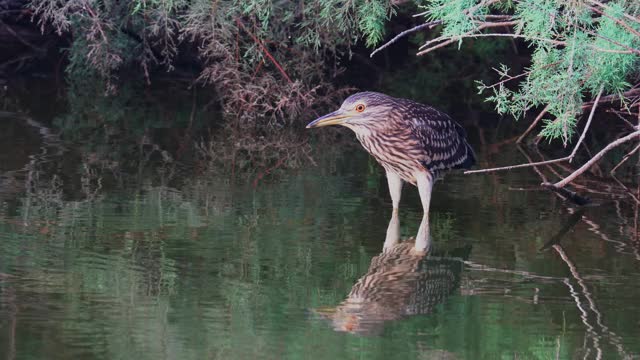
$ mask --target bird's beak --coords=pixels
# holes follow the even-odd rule
[[[346,113],[341,110],[337,110],[337,111],[330,113],[319,118],[309,123],[305,128],[314,128],[332,125],[339,125],[344,123],[346,119],[350,118],[351,116],[350,114]]]

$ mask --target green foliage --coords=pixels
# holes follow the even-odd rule
[[[358,16],[359,18],[358,25],[360,32],[366,36],[366,46],[375,46],[383,39],[384,33],[384,27],[385,23],[394,13],[389,1],[381,0],[364,0],[358,8]]]
[[[192,62],[200,71],[199,81],[217,86],[226,116],[245,126],[283,125],[309,115],[309,107],[343,96],[327,79],[337,73],[337,56],[349,50],[351,45],[362,39],[371,47],[383,39],[385,22],[394,14],[392,3],[386,0],[361,0],[345,2],[340,0],[283,2],[270,0],[228,1],[193,0],[137,0],[130,2],[106,2],[99,0],[72,0],[64,2],[32,0],[31,5],[42,26],[50,24],[60,33],[70,33],[73,39],[69,52],[70,65],[67,70],[71,77],[98,77],[105,79],[108,92],[117,91],[116,80],[122,71],[138,67],[148,83],[157,70],[172,71],[178,62]]]
[[[616,50],[638,47],[640,43],[639,37],[616,23],[616,20],[622,22],[627,22],[622,16],[626,9],[618,3],[610,3],[608,9],[605,9],[603,17],[600,20],[596,32],[600,35],[593,40],[594,47],[608,51],[600,51],[593,54],[587,59],[587,68],[592,70],[591,76],[587,80],[585,84],[593,92],[597,91],[600,84],[605,84],[605,91],[612,93],[621,93],[630,87],[628,80],[630,74],[637,72],[638,58],[638,54],[615,53]],[[640,24],[636,24],[632,27],[640,31]],[[609,39],[613,39],[622,46],[612,43]]]
[[[182,58],[195,59],[188,52],[196,50],[200,81],[214,85],[219,91],[225,116],[244,127],[281,126],[311,115],[309,108],[334,101],[344,96],[329,80],[339,72],[338,59],[360,40],[371,47],[380,43],[385,34],[385,25],[395,13],[393,2],[386,0],[336,0],[281,2],[271,0],[227,1],[193,0],[136,0],[132,2],[105,2],[97,0],[71,0],[63,3],[43,0],[32,0],[31,6],[43,24],[51,23],[59,33],[69,32],[74,36],[69,52],[70,64],[68,71],[78,77],[99,77],[106,80],[107,91],[116,91],[115,80],[123,69],[138,66],[149,83],[155,69],[172,70]],[[428,39],[424,47],[440,46],[444,40],[462,45],[465,38],[494,36],[524,39],[532,49],[531,63],[523,74],[512,74],[506,66],[499,70],[500,81],[493,85],[485,85],[486,74],[481,74],[480,93],[489,92],[487,100],[494,102],[497,112],[521,118],[531,110],[548,106],[543,135],[551,139],[561,138],[566,144],[574,133],[577,120],[583,112],[583,102],[594,97],[602,88],[605,95],[618,95],[626,108],[625,92],[640,82],[638,67],[640,56],[640,5],[633,1],[617,0],[605,4],[554,0],[487,1],[483,0],[433,0],[422,5],[428,20],[442,20],[440,37]],[[512,85],[512,79],[519,79],[519,86]],[[472,49],[484,43],[474,41]]]
[[[623,109],[627,106],[624,93],[640,81],[638,66],[640,62],[640,14],[637,3],[630,1],[614,1],[602,4],[554,0],[489,1],[458,0],[454,1],[433,1],[426,6],[429,20],[443,20],[442,35],[438,40],[459,40],[480,36],[494,36],[522,38],[533,48],[531,63],[524,73],[517,75],[511,74],[505,65],[498,70],[500,81],[492,86],[479,82],[479,92],[492,91],[486,99],[495,103],[496,110],[502,114],[510,114],[518,118],[523,117],[531,109],[546,105],[548,117],[541,135],[551,139],[561,138],[566,145],[574,133],[578,117],[583,113],[582,103],[590,97],[595,97],[602,87],[604,94],[617,94],[621,99]],[[513,26],[513,33],[497,32],[492,29]],[[525,79],[515,88],[510,86],[509,82],[515,79]],[[499,20],[490,20],[488,14]]]
[[[475,29],[476,25],[473,21],[469,21],[470,17],[483,15],[487,11],[487,7],[476,7],[477,0],[456,0],[452,1],[446,0],[435,0],[430,2],[428,7],[430,20],[442,20],[445,25],[442,31],[443,35],[453,37],[465,34]]]

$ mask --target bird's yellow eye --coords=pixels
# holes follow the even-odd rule
[[[365,105],[363,104],[358,104],[357,106],[356,104],[355,110],[358,112],[363,112],[365,109]]]

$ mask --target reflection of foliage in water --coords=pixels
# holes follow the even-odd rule
[[[255,129],[232,126],[220,126],[219,121],[221,114],[215,111],[215,103],[207,100],[211,89],[199,88],[188,89],[184,84],[177,82],[161,83],[148,87],[133,83],[124,84],[116,93],[104,94],[104,81],[86,76],[79,76],[72,81],[68,91],[68,108],[54,119],[54,123],[63,140],[75,142],[74,149],[80,151],[81,167],[78,171],[92,176],[97,181],[105,177],[110,181],[122,184],[128,174],[137,172],[138,177],[144,173],[162,171],[170,178],[171,171],[176,171],[174,160],[194,158],[201,170],[231,170],[240,174],[239,178],[264,177],[288,168],[297,168],[314,163],[307,137],[286,127],[267,135]],[[173,90],[167,91],[167,85]]]
[[[502,302],[503,293],[469,297],[453,296],[430,316],[411,318],[386,325],[382,337],[365,338],[336,335],[324,322],[310,322],[303,309],[340,303],[379,251],[388,213],[380,210],[377,187],[385,189],[384,179],[377,170],[370,178],[349,182],[331,173],[364,173],[367,166],[362,153],[357,162],[324,164],[280,183],[262,183],[257,189],[229,182],[226,177],[192,176],[182,180],[179,188],[164,186],[159,178],[142,181],[138,189],[108,191],[93,199],[69,200],[44,175],[34,199],[52,200],[40,207],[53,210],[26,213],[24,204],[15,215],[30,224],[51,223],[48,233],[10,223],[11,216],[5,215],[0,223],[0,234],[13,234],[1,244],[0,272],[9,273],[16,266],[22,269],[14,280],[0,284],[11,287],[22,304],[39,303],[59,304],[62,296],[64,307],[48,309],[45,317],[59,320],[46,326],[57,330],[59,342],[41,350],[51,354],[69,354],[60,348],[73,348],[75,339],[84,339],[92,345],[74,350],[70,353],[114,358],[123,356],[200,358],[213,354],[219,358],[251,358],[271,354],[279,358],[300,357],[322,345],[325,357],[346,358],[359,354],[375,358],[393,358],[398,355],[428,358],[438,348],[470,359],[481,353],[493,359],[517,351],[519,358],[545,358],[559,347],[561,359],[581,347],[574,328],[580,325],[574,310],[562,315],[556,302],[542,302],[534,308],[538,323],[512,315],[533,311],[527,300],[537,286],[548,296],[567,296],[563,286],[524,282],[513,275],[497,279],[496,290],[508,289],[514,301]],[[538,211],[529,198],[504,191],[488,192],[479,200],[473,191],[447,195],[457,180],[452,178],[446,183],[439,183],[434,200],[433,228],[437,246],[455,246],[467,236],[477,236],[473,252],[490,264],[543,271],[549,266],[549,260],[541,260],[538,254],[522,249],[532,243],[519,238],[523,234],[540,234],[540,223],[553,227],[553,215],[523,225],[517,220],[523,211],[530,215]],[[402,217],[405,223],[417,223],[421,212],[415,191],[407,191]],[[491,208],[494,215],[486,220],[498,226],[482,227],[482,221],[468,222],[470,214],[487,214]],[[454,215],[436,213],[443,201],[451,200]],[[468,187],[487,186],[487,178],[469,180]],[[518,238],[511,247],[494,240],[502,237]],[[39,318],[46,314],[24,307],[25,315]],[[496,203],[511,206],[498,209],[490,196],[506,197]],[[476,285],[490,288],[485,273]],[[308,189],[323,189],[321,194]]]
[[[134,83],[126,83],[114,94],[105,94],[103,81],[91,77],[79,76],[70,82],[67,99],[69,103],[68,111],[57,117],[54,125],[61,130],[65,139],[76,141],[81,140],[84,144],[96,147],[117,139],[137,140],[141,142],[143,137],[152,129],[185,129],[202,130],[206,123],[203,119],[216,116],[202,107],[203,100],[202,91],[190,90],[182,83],[160,83],[150,87]]]
[[[387,325],[382,338],[346,338],[333,332],[326,324],[310,320],[303,310],[341,302],[379,250],[389,214],[385,181],[378,166],[361,151],[343,157],[343,147],[314,153],[318,166],[306,165],[282,178],[261,180],[255,188],[250,181],[233,181],[228,168],[208,171],[195,170],[178,162],[162,141],[150,130],[164,126],[162,119],[188,124],[193,102],[186,100],[178,110],[166,111],[132,91],[95,100],[79,99],[73,110],[59,118],[59,124],[100,119],[98,128],[70,126],[61,136],[79,143],[79,156],[70,150],[58,157],[35,158],[32,181],[16,209],[4,210],[0,217],[0,272],[16,276],[8,282],[0,280],[0,305],[12,301],[22,305],[21,331],[52,340],[45,348],[18,341],[20,351],[67,355],[61,348],[85,356],[158,358],[162,357],[203,358],[215,353],[218,358],[251,358],[273,353],[275,357],[302,357],[326,348],[326,357],[347,358],[359,355],[385,359],[408,354],[427,358],[437,348],[469,358],[485,353],[490,359],[514,354],[530,359],[554,354],[559,339],[562,358],[581,346],[581,324],[564,287],[524,280],[515,276],[471,276],[466,291],[473,286],[493,291],[483,296],[452,297],[431,316],[412,318]],[[567,270],[535,251],[546,241],[562,213],[543,201],[545,195],[510,192],[507,184],[527,182],[527,174],[513,172],[505,178],[452,176],[435,186],[433,209],[433,233],[437,246],[459,246],[472,241],[479,261],[497,268],[516,268],[565,276]],[[631,267],[626,257],[612,263],[599,242],[580,243],[579,251],[588,253],[612,274],[622,274]],[[401,210],[405,235],[414,233],[422,214],[415,189],[406,189]],[[624,334],[635,325],[607,304],[608,318]],[[606,299],[615,296],[615,289],[607,289],[608,281],[594,279],[595,289]],[[527,302],[537,287],[553,300],[534,305]],[[133,129],[127,121],[128,116],[149,120],[147,128]],[[28,321],[32,319],[52,319],[44,329]],[[501,156],[514,157],[516,152],[504,151]],[[589,238],[584,228],[575,236]],[[37,304],[52,304],[45,310]],[[79,343],[91,345],[73,349]]]
[[[231,313],[225,308],[211,308],[207,315],[222,318],[232,316],[239,320],[242,329],[249,329],[256,325],[251,319],[240,320],[247,314],[255,313],[255,306],[273,308],[278,289],[263,284],[270,278],[283,279],[299,292],[300,284],[308,282],[314,271],[310,253],[320,250],[299,245],[293,249],[277,241],[259,245],[253,233],[266,226],[275,214],[258,204],[253,215],[236,214],[232,207],[228,182],[194,179],[182,190],[146,185],[131,197],[125,198],[116,193],[89,200],[74,201],[63,200],[58,185],[52,186],[51,182],[39,181],[27,192],[26,199],[32,203],[43,202],[41,208],[56,209],[45,212],[27,211],[27,206],[21,206],[18,213],[28,225],[51,224],[46,232],[34,227],[24,228],[26,238],[11,243],[26,242],[42,249],[29,255],[28,271],[20,277],[31,279],[35,286],[16,285],[17,298],[26,303],[31,293],[53,298],[63,291],[69,307],[53,311],[48,317],[68,319],[60,324],[62,337],[90,336],[92,326],[103,327],[106,331],[103,335],[109,345],[94,343],[88,351],[116,355],[147,352],[150,339],[164,336],[151,329],[168,328],[167,315],[169,308],[166,296],[192,286],[216,293],[230,305]],[[214,276],[219,285],[212,287],[201,281],[213,281],[211,277],[194,277],[189,269],[179,269],[174,258],[180,258],[181,249],[188,249],[201,241],[212,241],[222,252],[213,249],[202,251],[190,260],[193,265]],[[14,263],[14,251],[4,253],[1,271],[6,272]],[[265,256],[283,262],[273,264],[274,272],[265,274],[262,269]],[[225,244],[224,237],[233,228],[238,228],[231,246]],[[15,227],[3,221],[3,233],[14,233]],[[118,333],[124,327],[137,329],[133,334]],[[218,336],[209,340],[222,340],[221,351],[225,342],[234,340]],[[187,326],[179,334],[191,334],[192,330]],[[107,310],[95,314],[97,304]],[[163,349],[153,347],[151,353],[159,354]],[[31,268],[47,268],[46,272],[35,271]],[[297,260],[289,263],[292,254]],[[123,349],[116,344],[127,344]]]

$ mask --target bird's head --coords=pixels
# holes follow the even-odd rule
[[[314,128],[332,125],[340,125],[348,127],[355,130],[362,126],[368,127],[372,125],[382,123],[386,119],[389,112],[392,109],[396,99],[380,93],[370,92],[361,92],[350,96],[343,103],[339,109],[331,113],[325,115],[313,121],[306,126],[308,128]]]

